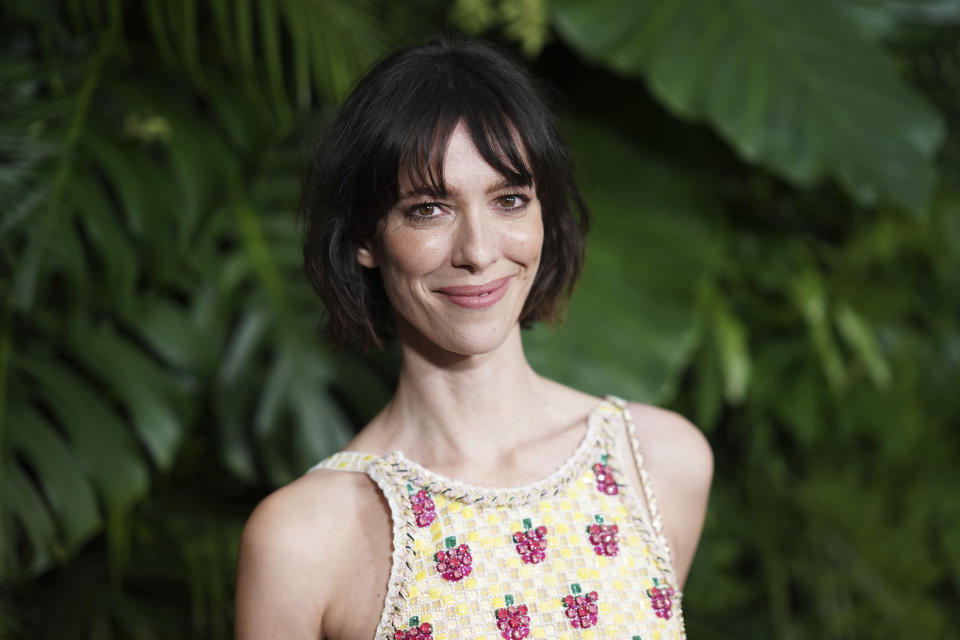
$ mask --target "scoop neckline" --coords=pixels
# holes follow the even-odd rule
[[[434,494],[444,495],[449,499],[475,504],[479,503],[512,504],[553,493],[582,472],[581,467],[599,441],[600,437],[601,414],[615,405],[612,397],[608,395],[595,405],[586,416],[587,427],[577,447],[559,466],[546,476],[526,484],[514,487],[488,487],[466,483],[433,471],[407,457],[401,449],[396,449],[381,458],[381,462],[389,467],[392,472],[401,475],[404,481],[419,489],[425,489]]]

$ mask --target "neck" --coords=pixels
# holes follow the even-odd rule
[[[498,451],[515,447],[531,435],[529,428],[521,430],[516,428],[518,424],[533,425],[544,420],[544,405],[539,399],[546,395],[545,382],[530,367],[523,352],[519,327],[494,352],[473,356],[462,356],[448,353],[440,354],[419,350],[408,343],[403,344],[403,363],[395,396],[384,412],[384,419],[397,429],[404,451],[427,464],[437,459],[449,460],[464,457],[495,455]]]

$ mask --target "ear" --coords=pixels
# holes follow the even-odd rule
[[[367,246],[362,246],[357,249],[357,261],[361,266],[372,269],[378,266],[377,260],[372,250]]]

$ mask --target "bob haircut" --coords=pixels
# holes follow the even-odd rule
[[[305,272],[328,311],[329,337],[334,343],[381,347],[395,332],[393,312],[384,292],[379,270],[362,268],[357,259],[357,247],[375,247],[383,218],[399,199],[400,177],[408,177],[414,189],[443,196],[446,192],[443,173],[444,155],[448,140],[458,122],[464,122],[477,149],[486,162],[512,184],[533,187],[541,204],[545,236],[539,269],[520,316],[521,327],[528,327],[536,321],[554,322],[560,314],[582,267],[589,214],[574,182],[566,147],[559,134],[555,119],[540,90],[522,65],[492,45],[480,42],[437,40],[428,44],[400,49],[380,60],[361,79],[316,144],[305,178],[300,210],[305,232],[304,250]]]

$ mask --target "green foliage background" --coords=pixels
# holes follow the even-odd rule
[[[482,35],[516,49],[557,91],[559,108],[595,218],[586,270],[563,327],[528,332],[528,354],[541,372],[595,393],[613,393],[677,408],[704,429],[716,453],[716,476],[704,537],[685,593],[690,638],[960,638],[960,455],[960,2],[952,0],[479,0],[388,2],[381,0],[66,0],[14,0],[0,12],[0,638],[229,638],[235,554],[242,521],[261,497],[337,447],[387,400],[397,357],[331,351],[316,336],[321,312],[301,274],[296,219],[299,176],[314,133],[366,66],[394,46],[440,32]]]

